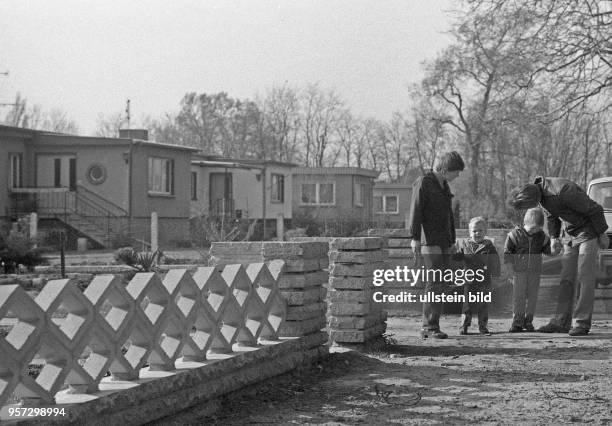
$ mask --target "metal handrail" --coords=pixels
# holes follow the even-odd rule
[[[120,206],[105,198],[85,187],[81,185],[77,185],[77,191],[81,196],[86,198],[90,197],[89,201],[96,204],[102,209],[111,212],[114,210],[119,212],[114,214],[117,216],[128,216],[128,212]],[[95,198],[97,201],[92,200],[91,198]]]

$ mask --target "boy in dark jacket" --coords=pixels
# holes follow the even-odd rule
[[[463,261],[465,270],[480,271],[483,275],[470,274],[475,277],[482,276],[482,280],[475,279],[464,284],[464,293],[465,299],[462,312],[462,324],[460,330],[460,335],[468,335],[468,328],[471,324],[472,317],[475,313],[478,318],[479,333],[483,335],[490,335],[488,328],[488,303],[481,300],[469,302],[469,295],[479,295],[489,293],[491,289],[491,276],[498,277],[500,273],[500,262],[498,253],[492,241],[485,238],[487,230],[487,220],[483,217],[475,217],[470,220],[469,227],[470,238],[457,242],[457,254],[452,258]]]
[[[422,255],[426,269],[446,270],[450,265],[451,254],[455,244],[455,233],[452,200],[453,195],[450,190],[449,182],[454,180],[464,168],[463,160],[458,152],[452,151],[441,156],[437,162],[434,170],[427,172],[413,184],[412,198],[410,208],[410,214],[407,226],[412,236],[411,247],[416,257]],[[423,302],[423,327],[420,333],[421,337],[428,338],[444,339],[448,337],[446,333],[440,330],[439,320],[443,306],[443,302]],[[434,280],[426,283],[425,293],[438,295],[444,292],[444,282]]]
[[[509,332],[513,333],[524,331],[534,332],[533,319],[536,307],[542,266],[542,254],[552,255],[550,239],[542,230],[544,223],[544,214],[540,208],[531,208],[525,213],[523,227],[517,227],[508,234],[505,244],[504,255],[504,262],[511,266],[513,273],[513,321]]]

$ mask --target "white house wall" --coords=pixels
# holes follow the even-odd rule
[[[210,173],[232,173],[232,191],[234,202],[234,210],[242,210],[242,218],[261,219],[263,215],[263,181],[257,176],[262,174],[262,169],[227,168],[192,165],[190,170],[198,173],[197,200],[191,200],[191,217],[207,215],[209,210],[209,191]],[[275,219],[282,213],[285,219],[290,219],[292,211],[292,192],[291,171],[290,167],[274,166],[266,166],[266,218]],[[271,181],[272,174],[282,174],[285,180],[284,185],[284,203],[271,202]]]

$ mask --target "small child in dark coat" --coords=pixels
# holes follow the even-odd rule
[[[513,321],[509,332],[514,333],[524,331],[534,332],[533,319],[536,307],[542,264],[542,254],[552,255],[550,239],[542,230],[544,223],[544,215],[540,207],[528,209],[524,217],[524,226],[513,229],[508,235],[505,243],[504,256],[504,262],[511,266],[513,273]]]
[[[486,294],[491,291],[491,276],[500,277],[500,262],[499,255],[492,241],[485,238],[487,230],[487,220],[483,217],[475,217],[470,220],[469,227],[469,238],[457,243],[457,254],[452,257],[456,260],[462,260],[466,271],[472,269],[476,278],[464,284],[464,293],[465,299],[462,312],[462,324],[460,330],[460,335],[467,335],[473,314],[478,316],[479,333],[483,335],[490,335],[488,328],[488,303],[483,301],[469,302],[470,293],[474,295]],[[476,274],[476,270],[480,270],[480,274]],[[478,277],[483,277],[480,281]]]

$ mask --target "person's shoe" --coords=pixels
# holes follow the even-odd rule
[[[518,326],[512,326],[509,330],[510,333],[519,333],[523,331],[522,327]]]
[[[529,323],[524,325],[523,328],[526,332],[535,332],[535,328],[534,328],[533,324]]]
[[[421,329],[420,334],[421,337],[425,339],[426,338],[430,337],[436,339],[445,339],[449,336],[447,334],[439,330],[431,330]]]
[[[470,334],[468,332],[468,327],[466,326],[462,326],[459,331],[459,334],[462,335],[466,335]]]
[[[481,335],[487,336],[491,336],[491,332],[486,328],[481,328],[479,331]]]
[[[537,331],[543,333],[568,333],[569,329],[560,326],[555,324],[550,323],[540,327]]]
[[[586,329],[581,327],[573,327],[573,328],[568,331],[570,332],[568,332],[570,336],[585,336],[589,334],[589,330]]]

